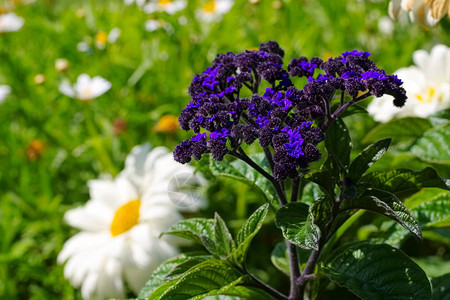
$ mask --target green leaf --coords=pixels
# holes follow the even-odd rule
[[[219,162],[215,160],[211,160],[210,168],[214,175],[232,178],[245,183],[254,188],[273,205],[278,209],[279,205],[277,195],[271,182],[243,161],[239,160],[235,160],[230,163],[230,162],[224,160]],[[267,160],[264,153],[256,153],[248,156],[257,164],[265,169],[269,173],[271,173]]]
[[[319,185],[313,182],[309,182],[304,186],[301,196],[302,194],[301,201],[299,202],[305,203],[309,205],[311,204],[318,199],[323,196],[323,193],[320,188]]]
[[[279,209],[276,214],[276,226],[282,229],[283,235],[287,240],[300,247],[306,249],[311,249],[318,250],[318,243],[320,236],[320,230],[318,226],[313,223],[313,217],[309,212],[309,206],[303,203],[291,202]]]
[[[450,126],[446,126],[444,127],[434,128],[429,130],[424,133],[424,135],[415,142],[410,151],[421,159],[427,162],[434,163],[441,163],[450,164]]]
[[[329,198],[335,198],[335,186],[337,181],[333,178],[331,178],[331,176],[330,172],[325,170],[320,170],[322,171],[318,171],[310,173],[305,175],[305,179],[310,181],[318,185],[324,194],[325,192]]]
[[[409,198],[404,202],[405,206],[413,212],[422,228],[426,230],[437,228],[450,227],[450,191],[446,191],[437,189],[425,189]]]
[[[326,132],[325,145],[328,155],[327,161],[323,164],[329,168],[332,172],[335,177],[338,177],[338,172],[341,173],[346,170],[350,162],[350,155],[352,147],[351,140],[348,129],[345,124],[341,119],[336,119],[328,129]]]
[[[271,299],[271,297],[262,291],[256,288],[243,285],[250,285],[254,284],[248,275],[243,275],[229,263],[225,261],[216,259],[212,259],[197,265],[186,272],[180,277],[164,284],[157,289],[149,296],[148,300],[164,300],[162,299],[179,300],[189,299],[193,300],[202,299],[208,296],[223,295],[237,296],[246,299]]]
[[[391,139],[385,139],[374,143],[365,148],[351,163],[349,168],[348,175],[353,181],[353,182],[357,183],[365,172],[379,159],[384,155],[388,149],[391,141]]]
[[[429,117],[429,119],[431,122],[435,127],[445,125],[449,123],[450,121],[450,109],[445,109],[447,110],[442,110]]]
[[[269,204],[267,203],[257,209],[247,220],[239,231],[236,238],[237,244],[237,248],[232,252],[233,259],[238,265],[242,265],[244,263],[248,249],[253,238],[259,232],[268,213],[269,208]]]
[[[363,176],[361,181],[369,185],[374,188],[387,191],[396,194],[404,192],[418,191],[420,189],[426,187],[433,187],[445,189],[450,189],[450,180],[447,180],[440,177],[434,169],[428,167],[419,171],[415,171],[407,169],[400,169],[384,171],[378,171],[367,174]]]
[[[421,232],[420,227],[414,216],[394,194],[385,191],[374,189],[368,189],[358,198],[342,202],[339,210],[358,209],[363,209],[372,211],[388,217],[394,220],[410,231],[415,236],[421,240]]]
[[[387,123],[382,124],[378,126],[373,129],[366,135],[362,141],[363,144],[365,144],[379,140],[389,137],[396,141],[414,140],[422,136],[424,132],[432,127],[432,125],[428,119],[416,118],[404,118],[393,120]]]
[[[168,281],[171,280],[175,279],[182,275],[185,272],[195,266],[199,264],[208,260],[212,259],[214,257],[211,255],[194,255],[196,256],[191,256],[187,258],[188,259],[184,261],[175,266],[169,271],[165,277]]]
[[[353,244],[337,249],[331,259],[324,265],[323,270],[330,279],[345,287],[363,299],[371,300],[376,299],[412,299],[431,300],[431,287],[425,272],[407,256],[401,251],[388,245],[383,244],[373,245],[366,242]]]
[[[235,248],[235,244],[233,239],[225,223],[219,214],[215,213],[214,224],[214,241],[216,246],[217,252],[220,257],[228,257]]]
[[[162,234],[169,234],[181,237],[202,244],[202,237],[206,237],[212,240],[214,239],[214,220],[210,219],[198,218],[192,218],[179,221],[170,227],[168,231]]]
[[[290,276],[289,255],[287,251],[287,246],[285,242],[281,242],[276,245],[271,254],[271,260],[274,266],[279,270],[288,276]]]
[[[193,253],[189,253],[181,254],[176,257],[167,260],[161,264],[159,266],[153,273],[152,275],[145,285],[141,290],[138,296],[139,299],[145,299],[157,288],[163,284],[170,280],[168,276],[172,272],[177,268],[179,272],[183,273],[192,267],[192,265],[180,267],[185,263],[191,259],[198,257],[204,257],[203,252],[197,252]]]
[[[447,274],[436,278],[433,278],[431,281],[433,288],[433,300],[449,300],[450,298],[450,274]]]

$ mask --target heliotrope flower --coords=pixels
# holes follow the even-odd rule
[[[183,10],[186,6],[188,1],[184,0],[149,0],[144,6],[143,8],[146,13],[163,12],[165,12],[169,14],[174,14],[179,11]]]
[[[14,13],[7,13],[5,14],[0,14],[0,33],[3,32],[12,32],[17,31],[22,28],[25,22],[23,18],[18,16]]]
[[[324,139],[324,131],[347,107],[372,95],[379,96],[389,94],[394,96],[394,105],[402,106],[406,99],[402,83],[395,75],[389,75],[370,61],[368,52],[348,51],[337,57],[324,62],[318,57],[311,58],[301,57],[291,60],[286,70],[283,66],[284,52],[275,41],[271,41],[261,45],[260,49],[236,54],[231,53],[219,54],[210,66],[201,74],[195,76],[189,88],[190,102],[182,112],[179,118],[180,127],[185,130],[192,130],[195,134],[192,138],[184,141],[174,149],[174,157],[178,162],[187,163],[193,158],[199,160],[204,153],[211,153],[214,159],[221,160],[228,154],[246,160],[245,153],[241,147],[243,143],[250,144],[258,140],[265,153],[273,157],[273,174],[276,179],[296,178],[308,168],[309,163],[319,159],[321,155],[316,145]],[[294,87],[290,77],[308,77],[308,83],[300,90]],[[335,111],[331,111],[331,103],[336,92],[341,93],[341,103]],[[253,94],[247,98],[239,96],[242,88],[249,88]],[[269,86],[260,96],[259,87],[261,80],[267,81]],[[352,100],[344,104],[345,94],[349,95]]]
[[[391,0],[389,4],[389,15],[393,20],[397,20],[398,16],[403,12],[408,12],[410,17],[411,21],[428,27],[432,27],[436,25],[439,20],[446,15],[450,17],[450,0]]]
[[[0,85],[0,103],[2,103],[10,93],[11,91],[11,87],[7,85]]]
[[[100,76],[96,76],[92,78],[86,74],[82,74],[78,76],[77,81],[72,87],[68,81],[64,81],[60,84],[59,89],[61,93],[70,97],[85,101],[91,100],[103,94],[108,91],[111,87],[111,83]]]
[[[401,108],[393,109],[390,105],[392,97],[388,95],[373,100],[368,106],[368,110],[375,120],[382,122],[386,122],[390,120],[394,117],[402,117],[413,116],[425,118],[439,111],[450,107],[450,48],[444,45],[435,45],[429,54],[424,50],[415,51],[413,55],[415,66],[399,69],[394,73],[404,82],[404,86],[408,100],[406,105]]]
[[[64,269],[64,276],[76,287],[81,287],[82,297],[88,299],[125,298],[125,285],[129,286],[137,294],[158,265],[165,260],[177,254],[176,240],[158,237],[175,222],[182,218],[180,212],[183,208],[174,204],[181,197],[193,205],[184,209],[197,210],[203,203],[198,194],[184,192],[182,183],[192,185],[203,184],[203,178],[193,174],[193,168],[189,166],[182,166],[173,161],[172,157],[166,148],[158,147],[149,152],[150,145],[135,146],[127,158],[125,168],[115,179],[102,179],[88,181],[91,199],[84,206],[70,210],[66,213],[64,218],[68,224],[82,230],[66,242],[58,257],[58,263],[67,262]],[[175,186],[172,182],[176,176],[181,186]]]
[[[234,0],[206,0],[201,7],[202,8],[197,9],[196,14],[197,18],[202,21],[207,22],[220,21],[221,17],[229,11],[232,7],[234,3]]]

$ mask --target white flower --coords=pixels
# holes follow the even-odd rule
[[[450,0],[391,0],[388,9],[390,17],[394,20],[396,20],[401,12],[408,12],[410,17],[411,21],[429,27],[435,26],[440,19],[447,14],[450,18]]]
[[[156,20],[150,19],[152,20],[147,20],[145,23],[145,27],[146,31],[151,32],[155,31],[160,28],[164,26],[163,25],[162,21]]]
[[[60,84],[59,88],[60,92],[70,97],[85,101],[90,100],[99,96],[103,94],[111,88],[111,83],[103,78],[98,76],[91,78],[86,74],[82,74],[78,76],[77,81],[72,87],[69,82],[65,81]]]
[[[234,3],[234,0],[209,0],[204,3],[202,7],[196,11],[196,17],[202,21],[207,22],[220,21],[221,17],[229,11],[232,7]]]
[[[185,8],[187,4],[187,0],[151,0],[146,4],[144,6],[144,11],[147,13],[161,12],[163,11],[169,14],[173,14]]]
[[[190,198],[190,203],[194,204],[190,209],[198,209],[200,204],[198,195],[194,193],[188,194],[182,191],[180,186],[174,185],[174,178],[182,180],[178,183],[200,184],[205,180],[193,174],[193,167],[176,163],[166,148],[158,147],[149,152],[150,145],[135,146],[127,158],[125,168],[115,179],[89,181],[90,199],[85,206],[69,210],[64,216],[68,224],[82,230],[66,242],[58,257],[59,264],[67,261],[63,273],[75,287],[81,286],[82,296],[86,299],[125,298],[125,282],[137,294],[158,265],[165,260],[177,254],[176,240],[158,236],[175,222],[181,219],[180,208],[174,204],[177,200]]]
[[[3,32],[11,32],[18,31],[23,25],[25,21],[22,17],[18,17],[15,13],[8,13],[6,14],[0,14],[0,33]]]
[[[10,93],[11,91],[11,87],[7,85],[0,85],[0,103],[2,103]]]
[[[394,73],[404,82],[403,86],[406,92],[408,98],[404,107],[398,109],[392,105],[392,101],[393,97],[387,95],[373,100],[368,107],[369,114],[373,116],[375,120],[382,122],[386,122],[395,117],[400,117],[415,116],[425,118],[436,112],[450,107],[450,48],[444,45],[435,45],[429,54],[423,50],[414,51],[413,59],[416,66],[412,66],[399,69]]]

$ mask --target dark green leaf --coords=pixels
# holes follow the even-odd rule
[[[363,150],[352,162],[349,167],[348,176],[352,179],[354,183],[357,183],[365,172],[379,159],[386,153],[392,139],[384,139],[370,145]]]
[[[363,209],[372,211],[388,217],[396,221],[411,232],[414,235],[418,238],[421,238],[421,232],[420,227],[414,216],[394,194],[385,191],[374,189],[368,189],[358,198],[342,202],[340,208],[341,210],[356,209]]]
[[[332,259],[327,262],[323,268],[323,270],[330,279],[345,287],[363,299],[371,300],[376,299],[412,299],[431,300],[431,288],[427,277],[424,271],[401,251],[388,245],[382,244],[374,245],[364,242],[350,245],[336,250],[335,255],[331,255]]]
[[[323,193],[320,188],[316,183],[312,182],[308,182],[304,187],[301,196],[302,194],[301,201],[299,202],[305,203],[309,205],[311,204],[318,199],[323,196]]]
[[[236,238],[237,244],[237,248],[233,252],[233,259],[238,265],[242,265],[244,263],[247,252],[251,242],[255,235],[259,232],[267,215],[269,207],[268,202],[257,209],[247,220],[239,231]]]
[[[431,281],[433,288],[433,300],[450,300],[450,274],[447,274],[436,278],[433,278]]]
[[[193,253],[181,254],[164,262],[155,270],[150,278],[140,292],[138,296],[139,299],[147,299],[150,294],[157,288],[169,280],[168,275],[179,266],[178,271],[182,273],[188,270],[191,266],[184,268],[179,267],[184,263],[191,259],[196,257],[198,255],[203,256],[201,252],[199,253]]]
[[[284,237],[294,244],[305,249],[318,249],[318,243],[320,236],[320,230],[318,226],[313,223],[313,217],[309,212],[309,206],[303,203],[291,202],[279,209],[276,214],[276,223],[277,227],[281,228],[283,233]]]
[[[212,240],[214,239],[214,220],[210,219],[198,218],[192,218],[190,219],[182,220],[176,223],[170,227],[168,231],[162,234],[169,234],[177,236],[191,240],[198,243],[202,243],[201,237],[204,236]]]
[[[365,144],[379,140],[390,137],[396,142],[408,140],[414,140],[422,136],[424,132],[433,127],[429,120],[420,118],[400,118],[380,125],[376,127],[367,134],[361,142]]]
[[[350,155],[352,147],[351,140],[348,129],[345,124],[341,119],[336,119],[328,129],[326,132],[325,145],[328,155],[327,161],[323,164],[325,169],[329,169],[332,173],[334,177],[339,178],[338,174],[346,170],[350,162]]]
[[[271,254],[271,260],[274,266],[278,269],[284,273],[289,276],[290,275],[289,256],[288,252],[287,251],[287,246],[285,242],[281,242],[276,245]]]
[[[254,188],[271,203],[275,207],[279,207],[277,195],[271,182],[243,161],[239,160],[235,160],[231,162],[223,161],[219,162],[215,160],[211,160],[211,164],[210,167],[213,173],[217,176],[222,176],[235,179],[245,183]],[[271,173],[267,160],[263,152],[248,156],[257,164],[265,169],[269,173]]]
[[[423,136],[417,140],[411,148],[411,152],[417,156],[421,159],[428,162],[435,163],[441,163],[450,164],[450,126],[446,126],[444,127],[434,128],[429,130],[425,132]]]
[[[321,188],[322,192],[326,193],[329,198],[335,198],[335,186],[337,181],[332,178],[330,172],[325,170],[310,173],[305,176],[305,179],[310,181],[316,184]]]
[[[220,257],[227,257],[235,248],[235,244],[233,239],[225,223],[219,214],[215,213],[214,224],[214,240],[216,247],[218,253]]]
[[[407,169],[400,169],[384,171],[377,171],[364,175],[361,181],[369,185],[374,188],[388,191],[396,194],[404,192],[416,191],[425,187],[433,187],[445,189],[450,189],[450,180],[447,180],[440,177],[434,169],[428,167],[420,171],[415,171]]]

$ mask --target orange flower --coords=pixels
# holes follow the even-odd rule
[[[163,115],[165,116],[161,117],[157,124],[156,124],[154,128],[155,132],[162,132],[168,134],[172,134],[176,132],[179,128],[178,122],[178,118],[176,116],[172,115]]]
[[[26,155],[29,161],[31,162],[35,160],[41,156],[46,147],[44,143],[40,140],[39,139],[35,139],[30,142],[26,149]]]

